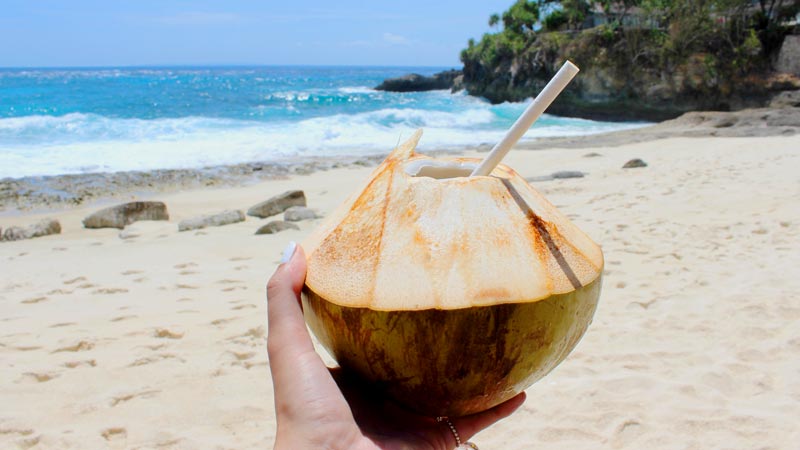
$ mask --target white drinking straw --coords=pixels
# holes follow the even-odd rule
[[[501,161],[512,147],[543,113],[579,71],[579,68],[567,60],[560,69],[512,126],[501,140],[493,148],[476,169],[469,176],[488,176]]]

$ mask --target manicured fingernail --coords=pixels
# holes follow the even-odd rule
[[[291,241],[284,250],[280,262],[280,264],[284,264],[288,262],[292,257],[295,252],[297,245],[294,241]]]

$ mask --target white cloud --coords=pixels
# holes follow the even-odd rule
[[[387,32],[383,34],[383,41],[395,45],[408,45],[412,42],[407,38],[403,36]]]

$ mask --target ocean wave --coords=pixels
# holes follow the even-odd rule
[[[194,168],[246,162],[284,160],[289,158],[306,157],[386,154],[400,140],[411,136],[416,129],[423,128],[425,133],[420,150],[455,150],[466,146],[498,142],[508,125],[496,126],[497,114],[489,107],[450,112],[395,108],[389,108],[355,114],[342,114],[307,119],[294,122],[282,121],[266,122],[196,117],[145,120],[139,119],[117,119],[78,113],[61,116],[33,116],[0,120],[0,178],[94,172],[106,172],[171,168]],[[604,123],[546,116],[526,134],[524,138],[585,134],[627,128],[636,125]]]

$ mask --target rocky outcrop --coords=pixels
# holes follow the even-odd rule
[[[778,55],[775,67],[777,71],[800,76],[800,35],[790,35],[785,37]]]
[[[84,228],[115,228],[122,229],[127,225],[140,220],[169,220],[169,217],[166,206],[163,202],[149,201],[136,201],[122,204],[100,210],[86,217],[83,221]]]
[[[446,89],[456,91],[463,88],[463,76],[461,70],[449,70],[437,73],[431,76],[425,76],[417,74],[410,74],[395,78],[386,79],[374,89],[381,91],[400,92],[414,92]]]
[[[178,224],[178,231],[186,231],[205,228],[208,227],[216,227],[241,222],[245,220],[245,216],[243,212],[238,210],[227,210],[217,214],[205,215],[183,220]]]
[[[298,222],[298,221],[314,219],[318,217],[316,213],[312,210],[306,207],[300,206],[295,206],[287,209],[284,213],[284,220],[290,222]]]
[[[293,206],[306,206],[306,198],[303,190],[290,190],[255,205],[248,209],[247,215],[262,218],[269,217],[283,212]]]
[[[541,33],[519,50],[499,52],[477,51],[479,47],[484,49],[501,44],[490,39],[462,54],[465,90],[471,95],[483,97],[493,103],[524,101],[538,94],[566,60],[570,59],[581,68],[581,72],[547,110],[549,114],[609,121],[660,121],[675,118],[689,111],[732,111],[766,106],[777,92],[800,89],[800,78],[791,74],[772,72],[763,64],[752,68],[745,74],[730,67],[730,61],[722,56],[714,58],[700,51],[666,61],[651,56],[658,54],[659,42],[651,32],[631,30],[625,38],[617,34],[606,36],[602,27],[579,32]],[[635,42],[640,51],[639,59],[632,63],[630,51]],[[717,66],[710,65],[709,60],[716,61]]]
[[[300,230],[299,226],[293,223],[288,222],[284,221],[276,220],[268,223],[258,228],[258,230],[254,233],[257,235],[272,234],[287,230]]]
[[[796,90],[792,91],[787,91],[781,92],[773,97],[769,105],[772,108],[800,107],[800,90]]]
[[[44,219],[36,223],[25,227],[12,226],[3,231],[0,240],[7,241],[12,241],[28,239],[55,234],[60,234],[61,230],[60,223],[54,219]]]

